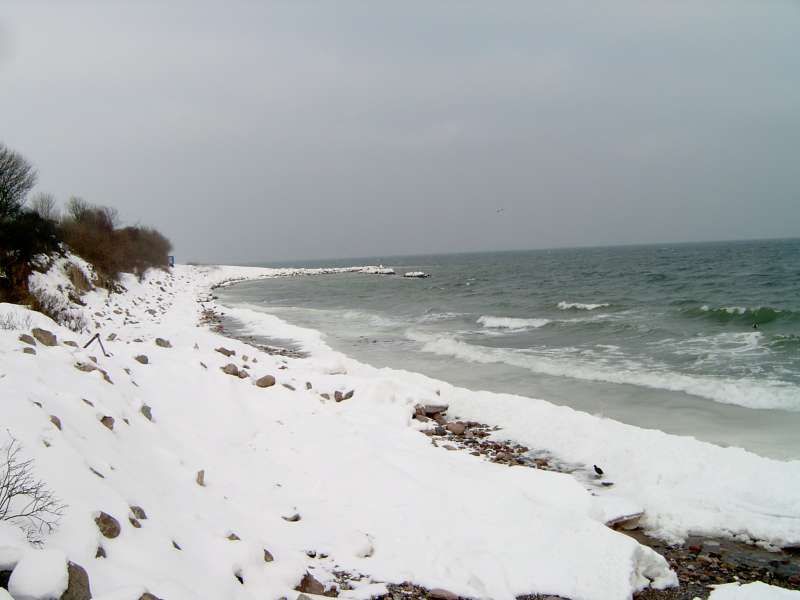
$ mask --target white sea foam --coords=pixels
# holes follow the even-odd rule
[[[538,328],[548,324],[551,320],[542,318],[527,319],[507,317],[487,316],[481,316],[476,322],[487,328],[499,329],[520,330]]]
[[[447,336],[433,336],[415,332],[407,332],[408,337],[423,344],[422,351],[483,364],[506,364],[543,374],[592,381],[635,385],[644,387],[685,393],[712,400],[719,403],[737,405],[754,409],[779,409],[800,412],[800,388],[781,381],[759,380],[744,378],[734,380],[717,377],[692,375],[657,369],[629,361],[622,366],[603,365],[596,362],[583,361],[573,355],[569,357],[550,352],[546,355],[518,349],[492,348],[472,344]]]
[[[572,309],[579,310],[594,310],[610,306],[610,304],[606,303],[590,303],[568,302],[562,301],[557,305],[559,309],[564,310],[568,310]]]

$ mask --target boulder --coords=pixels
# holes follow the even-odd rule
[[[272,554],[266,549],[264,549],[264,562],[273,562],[274,558]]]
[[[146,592],[140,596],[138,600],[162,600],[162,599],[148,592]]]
[[[135,528],[141,528],[141,524],[136,518],[130,517],[129,516],[129,521],[131,525]]]
[[[110,416],[106,415],[101,418],[100,421],[104,426],[113,431],[114,425],[114,418]]]
[[[196,475],[196,483],[201,486],[205,486],[204,479],[205,471],[203,470],[199,470]]]
[[[50,415],[50,420],[52,424],[60,430],[62,430],[62,425],[59,417],[58,417],[54,415]]]
[[[36,342],[34,338],[30,335],[26,334],[23,334],[19,336],[19,341],[32,346],[36,346]]]
[[[138,355],[134,357],[136,361],[144,365],[145,365],[149,364],[149,360],[147,356],[145,355]]]
[[[461,422],[451,422],[446,425],[445,429],[449,431],[455,435],[463,435],[466,429],[466,425]]]
[[[68,340],[63,342],[64,345],[76,348],[79,348],[79,345],[75,342],[71,340]]]
[[[229,363],[220,369],[226,374],[234,376],[239,376],[239,369],[234,363]]]
[[[227,357],[229,357],[235,355],[236,353],[235,351],[227,349],[223,347],[220,347],[215,349],[215,351],[220,353]]]
[[[31,355],[36,355],[36,351],[34,348],[30,347],[27,347],[23,348],[23,353]]]
[[[92,597],[88,575],[83,567],[75,563],[69,562],[67,566],[68,574],[68,587],[61,596],[59,600],[90,600]]]
[[[130,509],[135,518],[141,520],[146,520],[147,518],[146,512],[140,506],[134,505],[130,505]]]
[[[425,405],[421,407],[422,413],[426,416],[430,417],[434,417],[438,415],[447,411],[449,407],[447,404],[443,404],[439,405],[429,404],[431,405]]]
[[[101,511],[97,517],[95,517],[95,522],[100,532],[104,537],[112,539],[119,536],[121,529],[118,521],[110,515]]]
[[[248,372],[244,369],[241,369],[238,373],[238,377],[241,379],[248,378],[249,376]]]
[[[145,404],[144,403],[140,409],[140,413],[146,418],[151,421],[153,421],[151,407]]]
[[[47,330],[39,328],[34,328],[31,333],[36,340],[40,343],[45,346],[57,346],[57,337],[51,332]]]
[[[158,347],[165,348],[172,348],[172,344],[167,340],[162,338],[157,338],[155,339],[155,343]]]
[[[325,586],[312,575],[308,572],[306,572],[300,582],[295,588],[296,591],[312,594],[321,595],[325,593]]]
[[[265,375],[260,378],[256,381],[256,385],[261,388],[265,388],[270,387],[275,385],[276,381],[274,376],[270,375]]]

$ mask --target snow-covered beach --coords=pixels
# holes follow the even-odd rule
[[[0,529],[0,570],[37,561],[72,561],[86,569],[95,598],[137,600],[146,592],[160,598],[295,598],[298,587],[319,593],[335,589],[341,598],[367,598],[387,593],[387,584],[407,582],[437,591],[438,597],[511,598],[534,593],[577,599],[625,599],[646,588],[662,589],[678,582],[666,559],[606,524],[634,520],[650,535],[675,543],[691,534],[736,539],[771,548],[800,547],[800,461],[774,461],[748,452],[638,428],[529,398],[463,389],[415,373],[371,367],[330,349],[319,332],[294,326],[261,311],[223,308],[213,299],[212,287],[252,278],[303,275],[334,275],[341,270],[178,266],[170,272],[150,271],[141,282],[127,276],[122,294],[91,291],[65,309],[100,335],[109,357],[96,344],[80,349],[90,336],[65,329],[44,316],[15,305],[0,304],[8,329],[0,331],[2,414],[8,432],[35,462],[36,473],[66,505],[59,527],[40,549],[31,549],[9,528]],[[573,473],[511,466],[450,448],[423,433],[437,423],[413,417],[420,407],[446,405],[448,422],[476,421],[499,427],[488,439],[516,441]],[[304,352],[301,358],[271,354],[199,323],[203,317],[222,313],[236,320],[247,335],[294,340]],[[66,300],[72,286],[59,263],[31,285]],[[58,336],[55,345],[19,340],[37,326]],[[117,536],[106,538],[95,521],[104,512],[118,525]],[[34,597],[22,574],[9,588],[15,599]],[[720,590],[713,597],[742,597],[743,587]],[[353,267],[368,277],[385,269]],[[66,577],[53,577],[52,589],[67,585]]]

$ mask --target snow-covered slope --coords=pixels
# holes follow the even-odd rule
[[[675,580],[661,556],[603,525],[605,516],[582,486],[566,475],[488,463],[467,454],[435,447],[412,423],[413,406],[435,392],[388,377],[349,373],[344,361],[273,357],[197,326],[202,297],[211,283],[260,274],[251,270],[178,267],[173,274],[153,273],[143,282],[127,279],[125,295],[89,294],[87,309],[98,324],[110,358],[95,344],[85,351],[62,342],[88,340],[20,307],[0,304],[0,314],[14,313],[58,335],[57,346],[35,345],[35,354],[24,353],[19,331],[0,331],[0,418],[35,464],[35,472],[68,505],[58,530],[46,539],[46,548],[60,550],[87,570],[94,594],[136,599],[145,589],[162,598],[278,598],[289,595],[307,571],[328,586],[338,571],[365,575],[340,597],[366,597],[384,590],[383,583],[408,581],[472,597],[505,598],[536,591],[576,598],[625,598],[651,581],[663,586]],[[102,511],[119,522],[121,533],[112,540],[102,536],[94,520]],[[354,390],[354,397],[339,403],[319,395]],[[220,369],[230,362],[250,375],[244,378],[227,375]],[[258,388],[254,380],[270,374],[278,385]],[[229,358],[214,350],[220,345],[237,352]],[[143,508],[147,519],[135,518],[131,506]],[[157,346],[155,338],[167,339],[172,347]],[[76,367],[96,364],[99,369],[87,372]]]
[[[127,278],[125,294],[88,293],[83,311],[111,356],[105,357],[96,342],[86,351],[63,342],[86,343],[89,333],[78,335],[20,307],[0,304],[0,316],[11,314],[26,331],[0,330],[0,419],[22,447],[40,477],[67,505],[59,530],[46,539],[45,548],[60,551],[87,570],[95,597],[137,600],[145,590],[167,600],[202,598],[295,598],[294,589],[307,572],[328,588],[342,572],[351,574],[339,597],[364,598],[385,591],[385,583],[407,581],[469,597],[504,599],[535,592],[577,599],[623,599],[649,584],[663,587],[676,581],[662,557],[603,523],[644,508],[651,528],[674,536],[694,527],[741,532],[775,543],[800,543],[797,484],[777,482],[777,495],[759,488],[745,495],[744,478],[763,472],[760,486],[776,475],[798,481],[800,465],[763,460],[750,454],[632,428],[540,402],[458,389],[416,374],[369,367],[329,350],[317,332],[302,330],[261,312],[232,311],[263,334],[299,339],[312,352],[307,359],[272,356],[198,325],[211,285],[251,277],[308,274],[312,271],[179,266],[170,273],[152,272],[141,282]],[[463,416],[509,426],[498,434],[530,439],[568,460],[602,462],[617,480],[616,492],[590,494],[579,478],[541,470],[505,466],[433,445],[412,416],[415,405],[445,402]],[[58,335],[56,346],[35,345],[35,356],[18,338],[36,326]],[[109,540],[94,523],[101,511],[119,522],[120,534]],[[0,558],[14,555],[24,545],[0,534]],[[702,474],[697,497],[688,497],[691,480]],[[260,388],[255,381],[272,374],[277,384]],[[244,378],[223,373],[222,368],[232,363]],[[352,391],[354,396],[336,403],[333,393]],[[707,474],[720,470],[729,481],[716,481]],[[236,352],[228,357],[214,349],[222,347]],[[685,468],[666,467],[670,457]]]

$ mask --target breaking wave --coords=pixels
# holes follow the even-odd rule
[[[590,381],[634,385],[654,389],[681,392],[715,401],[719,403],[736,405],[754,409],[777,409],[800,412],[800,388],[783,381],[742,378],[734,380],[720,377],[691,375],[638,365],[629,361],[624,367],[580,360],[556,355],[543,355],[527,350],[503,348],[494,348],[471,344],[448,336],[433,336],[415,332],[406,332],[409,338],[423,344],[422,351],[455,358],[479,364],[505,364],[529,370],[536,373]]]
[[[584,303],[574,302],[572,303],[568,302],[562,301],[557,304],[559,309],[564,310],[589,310],[587,311],[595,310],[601,308],[609,307],[611,305],[607,303]]]
[[[486,316],[481,316],[476,322],[486,328],[517,330],[517,331],[541,327],[550,323],[549,319],[540,318],[528,319],[506,317]]]

